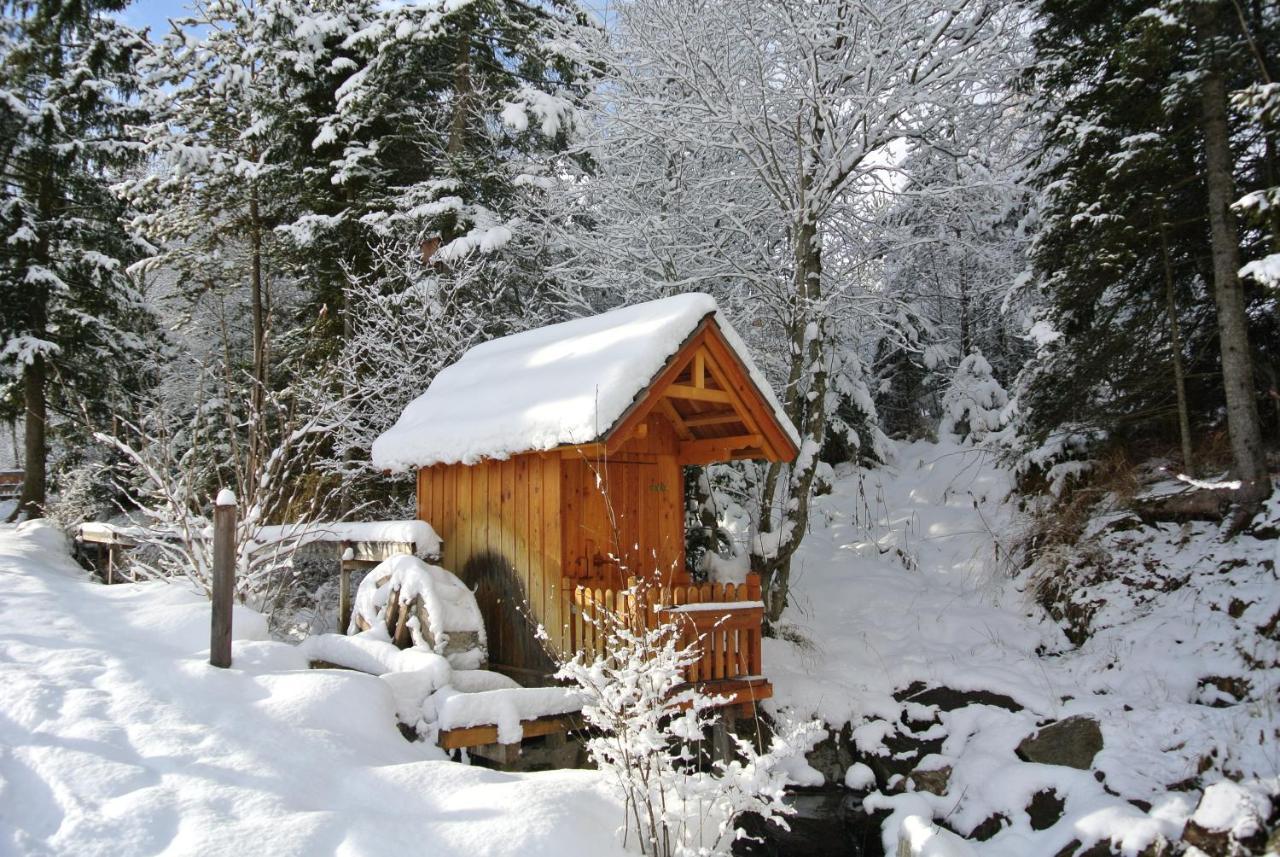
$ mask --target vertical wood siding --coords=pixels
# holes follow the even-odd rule
[[[645,437],[629,440],[618,453],[605,459],[553,452],[524,454],[504,461],[485,461],[475,465],[438,465],[418,470],[417,513],[434,527],[443,540],[442,565],[472,583],[484,576],[478,596],[485,616],[491,663],[521,669],[540,669],[546,665],[523,612],[545,627],[554,646],[565,646],[568,596],[561,586],[563,578],[600,580],[601,587],[621,588],[627,577],[647,577],[669,585],[689,582],[684,567],[683,474],[676,455],[678,439],[665,417],[654,415],[646,420]],[[504,576],[504,586],[493,579],[495,573]]]

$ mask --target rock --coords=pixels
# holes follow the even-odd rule
[[[1182,837],[1184,843],[1199,849],[1212,857],[1236,857],[1240,855],[1262,854],[1267,845],[1267,833],[1265,816],[1269,807],[1266,800],[1232,781],[1225,779],[1206,788],[1195,812],[1185,826]]]
[[[1089,769],[1095,756],[1104,747],[1100,726],[1094,718],[1078,715],[1045,726],[1019,744],[1015,752],[1021,760],[1029,762],[1064,766],[1085,770]]]
[[[990,816],[976,826],[969,834],[968,838],[977,841],[986,841],[992,838],[1010,823],[1008,817],[999,813]]]
[[[1209,676],[1198,679],[1199,699],[1212,707],[1225,707],[1249,700],[1252,689],[1251,684],[1248,678],[1233,676]]]
[[[806,762],[821,774],[827,784],[841,784],[849,767],[857,761],[852,745],[851,728],[847,723],[840,732],[828,732],[826,737],[814,745],[806,755]]]
[[[1082,843],[1077,839],[1073,839],[1053,856],[1056,857],[1111,857],[1120,853],[1112,849],[1109,841],[1105,839],[1094,843],[1086,848],[1082,848]]]
[[[919,792],[927,792],[940,796],[946,794],[952,770],[950,765],[931,770],[913,770],[908,777],[913,785],[913,790]]]
[[[1030,825],[1033,830],[1045,830],[1057,823],[1061,818],[1065,809],[1065,801],[1052,789],[1045,789],[1035,793],[1026,808],[1030,821]]]
[[[1157,837],[1155,841],[1138,853],[1138,857],[1163,857],[1173,852],[1169,841],[1162,837]]]
[[[952,711],[970,705],[980,704],[1003,708],[1012,712],[1022,711],[1023,707],[1006,695],[983,690],[971,691],[959,691],[943,686],[929,688],[921,682],[914,682],[906,688],[895,693],[894,698],[901,702],[912,702],[924,706],[936,706],[943,711]]]

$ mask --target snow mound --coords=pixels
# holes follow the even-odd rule
[[[309,637],[297,649],[313,663],[318,661],[378,676],[391,688],[398,721],[414,728],[424,738],[431,741],[440,730],[497,725],[499,743],[518,743],[522,737],[521,721],[580,711],[582,703],[578,694],[563,688],[523,688],[507,676],[487,670],[453,669],[445,657],[419,648],[399,649],[388,639],[384,625],[377,624],[371,630],[352,636],[328,634]]]
[[[705,318],[711,315],[787,431],[798,437],[762,374],[753,365],[743,342],[718,312],[716,302],[707,294],[693,293],[666,298],[508,336],[476,346],[436,376],[425,393],[410,403],[394,426],[372,443],[373,466],[398,472],[438,463],[473,463],[486,458],[502,459],[524,452],[594,441],[609,430]]]
[[[427,742],[407,742],[396,727],[398,703],[392,682],[346,670],[308,670],[306,656],[295,647],[265,639],[265,618],[250,610],[236,609],[232,668],[219,670],[208,665],[209,600],[179,584],[153,582],[107,586],[91,582],[70,558],[65,537],[45,521],[14,526],[0,525],[0,726],[0,855],[107,854],[131,857],[160,854],[431,854],[440,857],[514,857],[518,855],[579,853],[621,857],[627,853],[614,836],[621,807],[600,788],[600,774],[586,771],[510,774],[446,762],[442,751]],[[422,664],[419,654],[395,656]]]

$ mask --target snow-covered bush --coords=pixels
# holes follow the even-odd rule
[[[102,488],[104,464],[95,460],[76,465],[59,476],[58,490],[45,507],[45,515],[64,532],[70,534],[82,523],[96,519],[107,504]]]
[[[942,401],[943,414],[940,429],[940,433],[956,435],[962,440],[979,442],[1001,427],[1003,412],[1009,400],[1006,391],[993,376],[991,366],[976,348],[961,361]]]
[[[768,752],[759,752],[753,742],[731,736],[737,755],[731,760],[709,760],[704,738],[719,719],[717,705],[724,700],[685,685],[685,670],[701,657],[697,647],[681,646],[681,628],[670,622],[646,629],[634,628],[625,616],[605,614],[597,621],[607,640],[606,655],[590,659],[582,651],[561,659],[557,678],[571,682],[582,696],[584,720],[599,733],[586,742],[590,757],[622,799],[626,817],[621,831],[625,843],[652,857],[729,854],[732,842],[743,834],[735,825],[744,812],[783,824],[793,810],[782,801],[789,774],[819,737],[820,725],[811,721],[783,721],[776,727]]]
[[[112,477],[130,505],[125,511],[142,521],[130,534],[140,545],[128,557],[134,575],[141,577],[186,579],[208,592],[212,576],[213,547],[211,514],[214,496],[221,487],[232,486],[239,501],[236,536],[236,584],[238,597],[260,611],[273,614],[284,602],[294,576],[290,561],[304,528],[267,537],[261,532],[271,519],[286,515],[296,524],[319,518],[328,497],[307,480],[312,463],[331,428],[328,412],[298,415],[290,392],[267,391],[260,413],[245,415],[244,425],[237,425],[237,415],[227,403],[234,396],[214,397],[185,416],[161,404],[154,405],[141,424],[122,423],[119,433],[94,435],[122,458]]]

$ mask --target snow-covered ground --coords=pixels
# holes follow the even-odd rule
[[[433,748],[405,741],[395,726],[395,704],[390,687],[375,676],[332,670],[311,670],[295,647],[266,640],[265,620],[249,610],[237,611],[233,669],[217,670],[207,664],[209,603],[174,584],[98,585],[70,560],[64,538],[47,523],[0,527],[0,855],[262,854],[601,855],[622,853],[614,834],[622,816],[590,771],[512,775],[430,759]]]
[[[897,810],[884,831],[891,844],[902,820],[915,814],[942,819],[953,831],[984,836],[975,853],[1001,855],[1076,853],[1105,838],[1124,853],[1135,854],[1160,837],[1176,842],[1207,786],[1228,777],[1247,786],[1229,815],[1242,824],[1270,809],[1264,795],[1280,793],[1280,645],[1259,630],[1280,613],[1274,563],[1277,541],[1243,536],[1224,546],[1216,525],[1094,526],[1094,563],[1116,571],[1104,580],[1084,576],[1075,597],[1091,612],[1090,637],[1077,649],[1028,593],[1027,573],[1008,560],[1013,534],[1025,525],[1006,500],[1010,478],[986,454],[969,447],[921,442],[900,446],[894,464],[874,471],[841,473],[831,494],[818,498],[815,521],[794,565],[794,604],[785,616],[788,639],[766,640],[765,666],[777,689],[775,703],[818,715],[836,730],[849,723],[855,756],[880,764],[879,787],[892,796],[872,798],[871,804]],[[1100,723],[1104,745],[1087,770],[1021,761],[1013,752],[1021,740],[1046,723],[1084,714]],[[1242,676],[1253,682],[1246,699],[1225,698],[1204,678]],[[912,686],[988,692],[988,696],[926,696],[923,706],[903,692]],[[1033,820],[1027,809],[1034,795],[1052,790],[1065,805]],[[893,779],[894,770],[951,770],[948,777]],[[859,764],[848,777],[851,786],[870,785],[872,771]]]
[[[1137,854],[1159,839],[1178,841],[1189,821],[1245,832],[1271,812],[1270,796],[1280,793],[1280,587],[1276,586],[1277,539],[1246,535],[1225,544],[1211,523],[1145,524],[1126,514],[1100,515],[1058,571],[1081,646],[1031,598],[1031,574],[1010,558],[1015,534],[1027,524],[1008,502],[1009,476],[981,451],[949,444],[900,445],[893,465],[868,472],[844,471],[816,504],[812,530],[794,564],[794,597],[780,639],[766,641],[765,664],[781,705],[819,716],[840,733],[849,787],[871,793],[867,805],[893,811],[883,831],[890,846],[901,830],[927,854],[1069,855],[1107,838],[1122,853]],[[40,522],[0,530],[0,854],[373,854],[620,854],[615,832],[621,812],[592,772],[504,774],[438,760],[439,750],[400,737],[393,686],[375,675],[307,668],[305,650],[268,640],[262,616],[239,610],[233,670],[207,666],[208,602],[175,584],[100,586],[69,560],[64,538]],[[1103,745],[1084,769],[1023,761],[1014,749],[1038,728],[1079,714],[1098,722]],[[964,842],[928,820],[982,841]],[[1280,522],[1280,501],[1266,513]]]

